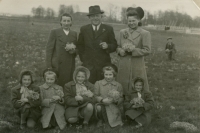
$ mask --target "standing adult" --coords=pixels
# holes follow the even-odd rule
[[[61,28],[55,29],[52,30],[50,34],[48,42],[46,48],[46,64],[47,68],[51,68],[55,69],[58,73],[58,75],[57,84],[63,87],[65,83],[66,83],[72,80],[73,74],[73,72],[75,68],[75,58],[76,54],[75,49],[77,41],[77,34],[76,32],[71,30],[70,28],[72,25],[72,18],[69,14],[65,13],[60,17],[60,22]]]
[[[127,95],[131,89],[131,80],[136,78],[137,77],[144,79],[144,90],[149,90],[148,82],[145,67],[144,56],[149,55],[151,51],[151,37],[150,32],[147,31],[141,28],[141,20],[144,16],[144,12],[142,8],[140,7],[135,8],[129,7],[127,10],[127,22],[128,28],[120,30],[120,41],[118,49],[117,47],[117,52],[120,57],[118,65],[118,70],[117,81],[122,84],[125,96],[126,95]]]
[[[101,8],[97,5],[93,6],[89,6],[89,12],[88,16],[91,22],[92,23],[81,27],[77,46],[79,53],[80,58],[83,63],[83,67],[84,66],[90,70],[91,74],[89,80],[92,84],[99,80],[103,79],[102,70],[103,66],[104,66],[109,63],[111,63],[110,53],[115,51],[117,47],[117,41],[116,41],[114,32],[112,27],[108,25],[102,23],[102,14],[105,13],[99,9]]]
[[[165,49],[165,51],[167,55],[169,60],[175,60],[175,56],[176,50],[175,45],[172,41],[172,37],[168,37],[167,39],[167,43]]]

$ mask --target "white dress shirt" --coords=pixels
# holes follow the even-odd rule
[[[97,31],[98,31],[101,24],[100,24],[98,25],[97,26]],[[94,32],[95,30],[95,25],[92,25]]]

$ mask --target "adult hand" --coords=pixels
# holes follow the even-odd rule
[[[125,56],[126,55],[126,51],[122,48],[118,48],[117,50],[120,55],[121,56]]]
[[[101,101],[106,105],[110,105],[109,104],[113,103],[113,99],[109,98],[106,98]]]
[[[78,101],[83,101],[83,97],[81,96],[75,96],[75,100]]]
[[[128,50],[128,52],[132,52],[135,48],[135,45],[129,45]]]
[[[102,48],[103,49],[107,49],[108,48],[108,44],[106,42],[102,42],[99,44]]]

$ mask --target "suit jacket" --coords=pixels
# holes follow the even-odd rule
[[[65,83],[66,83],[72,80],[72,77],[75,66],[75,58],[76,54],[71,54],[67,51],[65,49],[66,44],[68,43],[72,43],[73,42],[76,46],[77,40],[77,33],[74,31],[70,30],[68,35],[65,34],[62,28],[58,28],[51,31],[48,42],[47,41],[46,52],[46,64],[47,68],[53,68],[58,71],[59,76],[57,84],[63,87]]]
[[[117,47],[117,41],[116,41],[114,32],[112,27],[104,24],[101,24],[97,33],[97,35],[95,38],[94,33],[94,32],[91,24],[89,24],[82,27],[81,27],[79,36],[78,43],[77,47],[79,52],[78,51],[81,61],[82,61],[84,66],[90,69],[90,68],[94,67],[98,68],[102,68],[106,63],[110,63],[111,61],[109,53],[110,55],[110,53],[115,51]],[[102,42],[106,42],[108,44],[108,48],[104,50],[104,48],[103,50],[99,44]]]

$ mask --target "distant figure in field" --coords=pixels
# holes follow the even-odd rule
[[[102,17],[103,12],[98,5],[94,5],[96,6],[90,6],[89,8],[89,12],[88,16],[91,22],[92,23],[81,27],[77,45],[77,47],[81,61],[83,62],[83,66],[89,69],[91,73],[89,80],[91,83],[95,83],[97,81],[103,79],[102,71],[101,71],[103,67],[104,66],[109,63],[111,63],[110,53],[115,51],[117,47],[117,41],[116,41],[114,32],[113,27],[110,26],[102,23]]]
[[[165,49],[166,54],[168,55],[168,59],[171,60],[175,60],[175,54],[176,52],[175,45],[172,41],[172,37],[168,37],[167,39],[167,43]]]
[[[65,83],[66,83],[72,80],[73,74],[73,72],[75,68],[76,47],[77,39],[77,33],[74,31],[73,31],[70,29],[72,25],[72,18],[70,14],[64,13],[60,18],[60,22],[61,28],[55,29],[52,30],[50,34],[49,39],[47,43],[46,50],[46,64],[47,68],[52,68],[57,71],[58,71],[58,76],[57,83],[58,85],[63,87]]]

